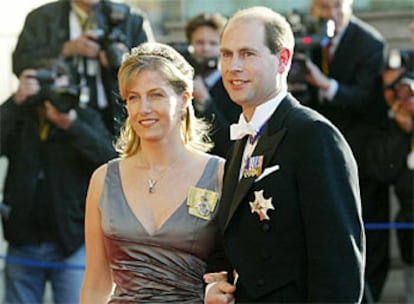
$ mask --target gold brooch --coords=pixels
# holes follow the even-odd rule
[[[188,210],[189,214],[203,219],[207,220],[211,219],[211,216],[214,211],[219,197],[219,193],[205,189],[194,187],[190,187],[187,202]]]

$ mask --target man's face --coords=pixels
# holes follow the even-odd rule
[[[191,38],[191,44],[193,48],[193,53],[196,58],[203,59],[208,58],[219,57],[220,53],[220,36],[219,32],[215,29],[209,26],[200,26],[192,33]]]
[[[243,113],[247,112],[254,113],[254,108],[272,98],[277,94],[280,84],[277,76],[280,71],[279,55],[271,54],[269,48],[264,44],[265,38],[265,29],[263,24],[256,20],[250,20],[245,19],[231,21],[223,32],[221,44],[221,67],[223,79],[223,83],[232,100],[243,107]]]
[[[316,0],[315,5],[311,8],[311,12],[313,16],[320,18],[326,19],[326,20],[330,19],[334,21],[335,25],[335,33],[339,32],[348,25],[352,12],[352,0]]]

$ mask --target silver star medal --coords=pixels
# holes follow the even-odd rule
[[[270,219],[267,213],[269,209],[270,210],[275,210],[274,206],[272,204],[272,198],[265,199],[263,194],[264,190],[259,190],[261,191],[255,191],[254,193],[255,197],[254,201],[249,203],[251,208],[251,213],[255,213],[256,212],[259,216],[260,221],[268,220]]]

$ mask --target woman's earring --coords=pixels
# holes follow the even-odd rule
[[[181,118],[182,122],[186,117],[187,111],[186,107],[185,109],[182,109],[181,112]]]

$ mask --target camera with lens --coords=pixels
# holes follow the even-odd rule
[[[206,75],[210,72],[216,69],[217,69],[218,63],[218,58],[216,57],[204,58],[197,58],[195,57],[191,54],[190,53],[186,59],[194,69],[194,74],[197,75]]]
[[[178,43],[176,44],[172,44],[175,49],[187,60],[189,64],[193,67],[195,76],[199,75],[204,76],[208,75],[212,71],[216,70],[218,68],[218,64],[219,58],[217,57],[212,57],[200,58],[195,56],[194,53],[193,46],[189,45],[186,43]]]
[[[99,25],[101,27],[95,31],[97,41],[105,52],[107,56],[109,65],[112,68],[118,68],[122,61],[123,55],[123,51],[119,49],[118,44],[126,42],[126,36],[121,26],[126,19],[130,12],[127,5],[120,3],[113,3],[106,0],[101,0],[101,6],[104,16],[104,23]]]
[[[193,46],[183,42],[169,44],[182,55],[189,64],[193,67],[195,76],[199,75],[204,76],[209,74],[209,72],[216,70],[218,67],[219,57],[213,57],[199,58],[194,55],[194,50]]]
[[[307,87],[305,79],[307,73],[306,60],[310,53],[316,49],[323,49],[329,42],[334,35],[335,27],[334,21],[320,18],[315,18],[311,16],[305,16],[294,10],[287,15],[287,20],[291,26],[293,32],[295,36],[295,53],[292,62],[291,68],[288,77],[288,82],[290,91],[295,92],[301,92],[306,91]]]
[[[30,77],[38,80],[40,87],[39,92],[35,95],[30,97],[27,103],[36,106],[44,105],[43,104],[46,100],[50,101],[59,111],[67,113],[71,109],[77,107],[79,103],[79,87],[75,84],[72,71],[63,63],[59,62],[47,67],[37,69],[33,75],[29,76]]]
[[[406,49],[391,49],[388,54],[386,62],[386,68],[391,70],[398,69],[402,69],[402,72],[398,78],[390,84],[385,87],[388,89],[393,89],[396,97],[399,99],[406,99],[410,98],[414,96],[414,50]]]

